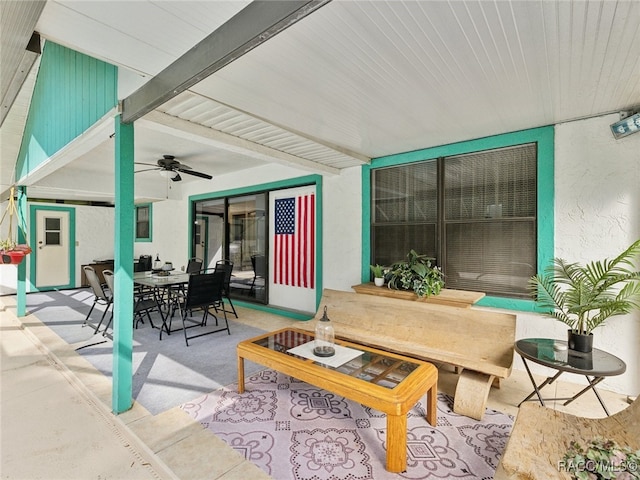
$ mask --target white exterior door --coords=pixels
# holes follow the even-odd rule
[[[70,259],[70,252],[72,247],[70,243],[70,216],[68,211],[39,209],[36,212],[36,254],[35,285],[38,289],[42,288],[67,285],[71,284]]]
[[[194,256],[203,260],[203,268],[207,268],[210,267],[208,253],[208,242],[209,224],[207,216],[197,216],[194,232],[195,238],[195,249]]]

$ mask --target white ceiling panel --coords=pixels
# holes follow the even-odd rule
[[[638,87],[638,51],[632,47],[640,40],[640,5],[636,2],[471,2],[334,2],[241,59],[196,88],[207,95],[290,127],[303,125],[305,130],[336,144],[371,157],[580,118],[617,110],[640,102]]]
[[[376,157],[640,107],[640,2],[627,0],[523,0],[519,1],[465,0],[382,1],[334,0],[135,123],[137,158],[153,159],[167,153],[214,175],[272,162],[330,174]],[[121,94],[128,95],[249,4],[245,1],[181,1],[177,0],[95,1],[48,0],[37,27],[43,37],[121,67]],[[85,162],[105,153],[99,152],[73,160],[65,169],[86,168]]]
[[[39,32],[49,39],[66,46],[73,45],[77,50],[113,64],[147,75],[155,75],[250,3],[245,1],[211,1],[207,2],[175,1],[69,1],[49,0],[38,25]]]

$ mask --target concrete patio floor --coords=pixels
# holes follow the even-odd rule
[[[20,318],[15,317],[15,296],[0,297],[1,360],[2,375],[0,393],[1,435],[1,452],[0,475],[2,479],[134,479],[139,480],[152,479],[266,479],[270,477],[193,420],[177,407],[154,416],[136,402],[131,410],[119,415],[111,414],[111,380],[98,371],[33,315]],[[512,377],[502,382],[501,389],[492,389],[488,407],[513,415],[517,415],[517,403],[533,389],[524,371],[514,370]],[[294,322],[282,317],[247,309],[239,309],[239,319],[266,330],[281,328]],[[605,414],[593,395],[585,395],[567,407],[553,404],[554,408],[583,416],[601,417]],[[612,413],[627,407],[625,395],[599,390]],[[455,388],[456,375],[441,368],[439,390],[451,394]],[[580,385],[567,382],[556,382],[554,395],[561,396],[580,390]]]

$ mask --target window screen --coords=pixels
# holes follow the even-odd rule
[[[45,245],[50,246],[57,246],[61,245],[61,217],[45,217],[44,220],[45,226],[45,230],[44,235]]]
[[[436,257],[437,197],[437,161],[431,161],[405,166],[374,170],[372,209],[372,238],[374,257],[373,264],[389,265],[404,258],[411,249]]]
[[[142,205],[140,206],[136,206],[136,240],[151,240],[150,215],[150,206],[146,205]]]
[[[536,177],[537,165],[535,144],[477,153],[444,159],[444,243],[447,287],[456,289],[475,290],[503,296],[528,296],[528,278],[535,274],[536,258]]]
[[[371,262],[387,266],[404,258],[411,249],[436,258],[436,263],[443,269],[447,288],[480,291],[494,295],[528,299],[528,278],[535,274],[536,259],[537,171],[537,144],[528,144],[374,170],[372,174],[372,257]]]

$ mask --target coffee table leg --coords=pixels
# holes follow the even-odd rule
[[[405,471],[407,459],[406,443],[407,435],[407,413],[403,415],[393,415],[387,414],[387,442],[386,469],[391,472],[398,473]]]
[[[244,393],[245,388],[244,373],[244,358],[238,355],[237,359],[238,375],[238,393],[240,394]]]
[[[431,426],[437,426],[437,385],[434,384],[427,392],[427,397],[426,406],[427,410],[426,415],[426,419]]]

